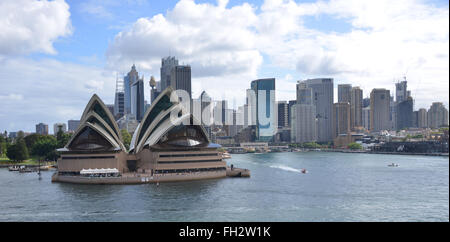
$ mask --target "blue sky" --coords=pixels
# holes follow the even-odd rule
[[[295,84],[297,80],[315,77],[333,77],[336,84],[347,83],[362,87],[366,97],[372,88],[379,87],[390,89],[393,96],[394,83],[406,74],[410,88],[416,98],[415,108],[428,108],[433,101],[442,101],[448,108],[448,39],[448,1],[360,1],[344,0],[322,1],[215,1],[91,0],[59,0],[51,1],[19,0],[0,2],[0,26],[4,34],[0,36],[0,106],[3,111],[0,115],[0,130],[33,132],[35,124],[43,122],[52,127],[53,123],[79,118],[90,96],[95,92],[107,103],[113,103],[116,74],[122,75],[135,63],[147,82],[152,74],[159,81],[160,58],[170,54],[177,56],[180,61],[191,65],[193,69],[193,87],[194,97],[205,90],[217,99],[228,99],[230,103],[243,104],[245,92],[252,79],[270,77],[277,78],[277,100],[295,99]],[[145,98],[149,100],[148,85]]]

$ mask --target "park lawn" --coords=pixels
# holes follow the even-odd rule
[[[31,157],[31,158],[21,162],[15,162],[11,160],[7,157],[6,156],[2,156],[1,158],[0,156],[0,165],[6,165],[4,164],[13,165],[38,165],[39,163],[38,158],[34,157]],[[41,165],[42,165],[47,162],[41,161]],[[50,162],[53,163],[55,162]]]

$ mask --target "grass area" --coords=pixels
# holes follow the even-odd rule
[[[31,157],[31,158],[21,162],[15,162],[11,160],[7,157],[5,156],[1,156],[0,159],[0,165],[10,164],[13,165],[38,165],[39,163],[38,159],[35,157]],[[56,162],[45,162],[41,161],[41,165],[45,164],[46,163],[53,164]]]

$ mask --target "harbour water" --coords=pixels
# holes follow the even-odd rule
[[[230,178],[189,182],[133,185],[82,185],[58,183],[51,183],[52,171],[43,171],[41,181],[36,173],[26,173],[10,172],[6,168],[0,169],[0,221],[449,221],[449,157],[443,157],[315,152],[295,153],[235,154],[227,162],[238,167],[251,169],[251,178]],[[399,164],[399,167],[387,167],[393,162]],[[302,168],[308,170],[306,174],[301,173]]]

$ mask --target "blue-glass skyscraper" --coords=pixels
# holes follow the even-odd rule
[[[251,88],[255,94],[256,102],[256,137],[257,141],[267,142],[272,141],[275,134],[277,130],[277,119],[275,103],[275,78],[268,78],[262,79],[255,80],[251,82]]]

